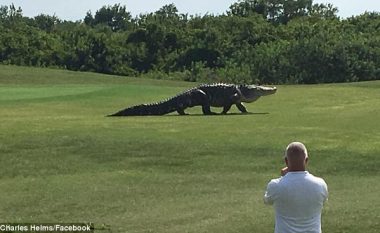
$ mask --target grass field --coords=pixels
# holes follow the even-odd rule
[[[247,109],[254,114],[247,115],[233,114],[225,116],[202,116],[200,107],[189,110],[190,116],[176,116],[111,118],[103,117],[129,105],[154,101],[169,97],[194,85],[190,83],[136,79],[95,74],[9,66],[0,66],[0,222],[94,222],[96,226],[109,225],[112,232],[160,232],[164,233],[191,232],[242,232],[273,233],[274,216],[272,208],[263,205],[262,198],[267,182],[278,175],[283,164],[282,157],[285,146],[291,141],[298,140],[304,142],[309,149],[310,161],[309,170],[316,175],[324,177],[329,186],[330,196],[323,213],[323,232],[376,233],[380,228],[380,81],[348,84],[313,85],[305,86],[279,86],[277,93],[247,105]],[[232,113],[239,112],[234,107]]]

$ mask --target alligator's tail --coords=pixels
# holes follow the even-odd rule
[[[176,107],[173,103],[173,99],[169,99],[161,102],[150,104],[143,104],[130,107],[122,110],[113,114],[107,116],[144,116],[159,115],[163,115],[176,111]]]

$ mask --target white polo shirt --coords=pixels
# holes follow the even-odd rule
[[[264,197],[264,203],[267,204],[274,205],[275,213],[275,233],[321,233],[321,213],[324,202],[328,199],[328,192],[327,185],[323,179],[314,176],[305,170],[300,172],[289,172],[284,176],[280,178],[271,180],[268,184]]]

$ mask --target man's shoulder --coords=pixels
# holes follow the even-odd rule
[[[280,182],[282,178],[282,177],[278,178],[271,179],[268,185],[275,185],[279,183],[280,183]]]
[[[320,191],[323,195],[323,200],[324,202],[328,200],[328,187],[326,182],[325,182],[323,178],[314,176],[312,174],[313,183],[317,185],[318,186]]]
[[[267,184],[268,189],[276,189],[275,187],[279,186],[280,182],[281,184],[282,177],[279,178],[271,179],[268,184],[268,186]]]
[[[316,176],[312,175],[314,174],[308,173],[308,175],[309,179],[313,180],[315,182],[322,184],[326,184],[325,180],[323,178]]]

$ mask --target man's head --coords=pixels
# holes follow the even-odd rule
[[[289,167],[289,171],[303,171],[306,169],[306,165],[308,160],[308,153],[306,148],[305,145],[300,142],[291,142],[287,147],[285,153],[285,161],[288,167]]]

